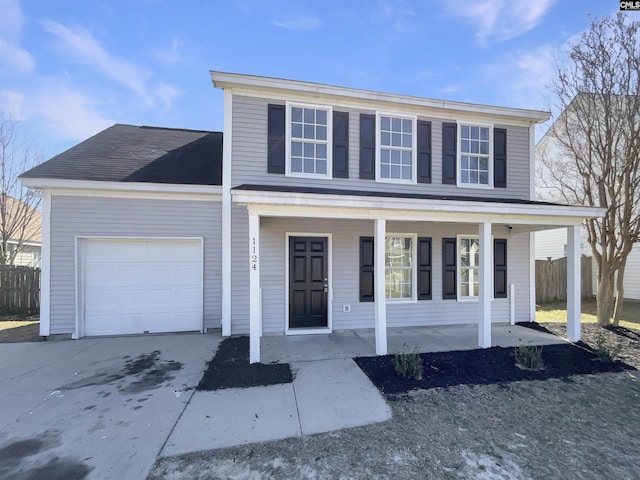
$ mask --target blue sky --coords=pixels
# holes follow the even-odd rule
[[[222,92],[211,85],[209,69],[294,79],[451,100],[548,110],[553,108],[549,85],[569,43],[589,27],[589,14],[595,17],[609,16],[620,8],[617,0],[247,0],[185,1],[169,0],[0,0],[0,106],[25,128],[44,157],[51,157],[114,123],[123,123],[212,130],[223,130]]]

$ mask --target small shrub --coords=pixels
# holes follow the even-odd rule
[[[401,378],[408,379],[422,380],[423,376],[423,362],[422,358],[418,352],[417,347],[412,353],[396,353],[393,355],[392,362],[395,369]]]
[[[603,332],[602,331],[598,333],[598,335],[596,339],[595,352],[598,357],[601,361],[608,362],[612,362],[616,360],[619,356],[623,348],[622,344],[619,341],[616,345],[612,342],[608,341]]]
[[[541,355],[542,350],[542,346],[526,345],[520,345],[515,348],[515,356],[516,362],[521,368],[531,370],[541,370],[544,365]]]

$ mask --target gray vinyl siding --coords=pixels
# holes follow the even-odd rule
[[[75,240],[77,236],[146,237],[204,237],[204,312],[205,328],[220,328],[221,316],[221,202],[119,198],[99,198],[51,195],[51,258],[50,263],[51,283],[51,302],[50,317],[52,334],[66,334],[74,332],[76,300],[75,271],[76,265]]]
[[[432,124],[432,183],[411,185],[383,183],[359,178],[359,125],[360,113],[374,113],[373,110],[346,109],[341,107],[335,107],[337,111],[349,111],[349,179],[301,178],[267,173],[267,107],[269,103],[284,103],[263,98],[243,97],[236,94],[233,98],[232,130],[233,134],[232,159],[232,186],[245,184],[284,185],[330,188],[338,188],[370,191],[472,196],[483,197],[530,199],[530,184],[529,131],[527,127],[497,124],[493,126],[507,129],[507,188],[484,189],[464,188],[442,184],[442,123],[453,119],[432,118],[420,115],[419,111],[415,112],[420,120],[430,120]]]
[[[310,234],[315,233],[331,234],[331,257],[332,325],[334,330],[369,328],[374,328],[374,303],[359,303],[359,237],[374,235],[374,221],[289,218],[261,218],[260,251],[263,333],[284,333],[287,316],[286,293],[286,233]],[[432,277],[433,291],[433,300],[418,301],[410,303],[387,303],[387,323],[389,327],[439,325],[477,323],[478,301],[442,300],[442,268],[441,253],[443,237],[455,237],[459,232],[477,236],[478,228],[474,225],[396,222],[388,221],[387,232],[414,234],[432,237],[433,255]],[[508,282],[516,285],[516,321],[527,321],[529,314],[529,234],[509,235],[505,226],[493,225],[494,238],[508,238]],[[242,222],[241,227],[234,227],[234,235],[237,228],[244,228],[245,238],[241,245],[239,239],[234,236],[233,283],[234,288],[233,307],[233,333],[248,333],[248,274],[246,221],[240,218],[243,213],[238,209],[234,214],[234,222]],[[509,321],[509,299],[495,299],[492,303],[492,322],[504,323]],[[351,313],[342,313],[343,304],[351,306]]]

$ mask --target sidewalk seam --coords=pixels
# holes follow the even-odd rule
[[[183,409],[175,422],[172,427],[162,445],[156,455],[156,460],[159,458],[168,441],[187,408],[196,392],[196,388],[194,387],[192,392],[188,400],[185,404]],[[155,459],[154,462],[155,465]]]
[[[299,409],[296,391],[295,386],[295,378],[294,381],[291,383],[294,396],[294,400],[296,405],[296,411],[298,418],[298,422],[300,430],[301,437],[304,437],[304,434],[301,423],[300,411]]]

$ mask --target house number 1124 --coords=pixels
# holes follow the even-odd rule
[[[258,257],[256,251],[257,250],[255,237],[252,238],[251,249],[250,264],[250,268],[255,271],[257,268]]]

